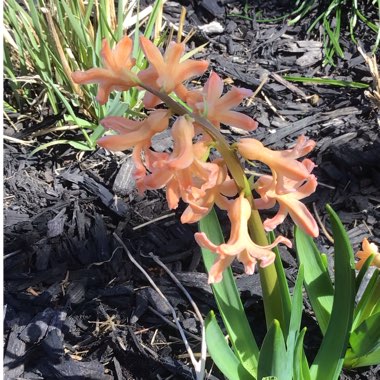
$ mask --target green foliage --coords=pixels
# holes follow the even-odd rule
[[[205,320],[206,332],[206,339],[208,347],[208,350],[216,365],[227,378],[231,380],[251,380],[256,378],[249,373],[236,356],[229,346],[220,328],[213,312],[211,311]]]
[[[217,304],[232,345],[235,354],[244,367],[251,373],[256,373],[258,360],[259,352],[256,342],[249,325],[230,267],[223,274],[223,279],[220,283],[212,285],[212,287]],[[216,213],[213,209],[210,213],[199,222],[199,230],[206,233],[209,238],[216,244],[220,244],[224,242],[223,236]],[[202,248],[202,255],[207,270],[210,269],[215,259],[215,255],[206,249]],[[208,340],[207,345],[214,343]]]
[[[301,229],[296,228],[295,236],[296,252],[299,263],[305,267],[305,287],[314,312],[321,330],[325,335],[329,322],[333,303],[334,291],[330,276],[319,251],[316,246],[312,238],[305,233]]]
[[[344,58],[344,54],[340,42],[342,31],[348,30],[354,44],[357,44],[356,28],[359,22],[365,27],[366,32],[373,33],[374,41],[372,53],[376,54],[380,41],[380,31],[378,20],[371,20],[365,16],[368,13],[373,13],[379,17],[380,11],[380,0],[373,0],[370,2],[364,2],[356,0],[333,0],[320,2],[315,0],[297,0],[293,2],[293,8],[283,15],[275,18],[266,18],[262,16],[262,11],[255,6],[249,6],[247,0],[241,14],[230,14],[233,16],[248,20],[254,20],[251,11],[255,10],[254,18],[257,23],[277,23],[287,19],[290,26],[296,24],[308,16],[313,17],[307,32],[310,34],[315,34],[322,30],[322,38],[325,56],[323,63],[333,65],[336,57]]]

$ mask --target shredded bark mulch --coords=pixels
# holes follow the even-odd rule
[[[155,191],[140,195],[135,191],[132,176],[133,166],[128,152],[114,155],[100,149],[79,157],[71,147],[59,147],[30,156],[33,147],[4,140],[4,216],[5,338],[4,379],[158,379],[167,378],[192,379],[194,375],[189,358],[172,319],[170,309],[130,260],[113,237],[113,232],[121,237],[134,257],[148,272],[174,307],[195,353],[200,351],[200,326],[187,300],[168,276],[150,257],[151,252],[168,266],[188,290],[203,313],[216,308],[201,259],[199,248],[193,238],[197,225],[180,225],[179,218],[183,206],[174,212],[167,209],[164,192]],[[243,11],[242,2],[224,1],[182,1],[187,8],[187,28],[197,28],[192,44],[209,43],[197,57],[209,59],[212,69],[235,85],[253,89],[262,88],[253,101],[240,108],[259,122],[259,129],[251,134],[273,149],[289,147],[302,133],[318,142],[310,157],[319,165],[315,170],[320,184],[317,192],[305,202],[326,229],[317,240],[318,247],[331,258],[333,251],[327,236],[329,227],[324,206],[327,202],[338,212],[357,251],[364,236],[380,244],[380,159],[379,114],[362,89],[293,83],[282,79],[283,75],[311,76],[371,83],[371,76],[363,58],[352,44],[349,35],[343,37],[344,59],[337,60],[335,67],[322,67],[323,51],[319,36],[308,36],[306,31],[311,15],[292,28],[284,24],[265,24],[232,16]],[[41,104],[8,113],[4,125],[6,135],[25,140],[62,119],[65,109],[57,117]],[[233,268],[257,341],[261,342],[266,332],[258,275],[246,276],[237,262]],[[306,299],[303,324],[309,328],[305,339],[307,355],[312,359],[322,338]],[[290,286],[294,285],[297,267],[293,250],[281,250]],[[380,366],[343,372],[341,379],[375,379]],[[285,13],[288,1],[274,1],[257,5],[270,18]],[[176,1],[165,4],[165,17],[177,23],[180,7]],[[222,130],[230,141],[247,135],[241,131],[227,128]],[[154,142],[159,149],[170,149],[168,135],[163,134]],[[210,378],[223,379],[209,359],[206,367],[211,371]],[[279,231],[292,238],[292,225],[288,220]],[[373,41],[361,34],[361,45],[368,52]],[[52,134],[38,137],[40,145],[56,137]],[[201,27],[214,21],[221,26],[211,31]],[[10,87],[5,84],[5,99],[12,101]]]

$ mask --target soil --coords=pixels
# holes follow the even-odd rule
[[[134,266],[112,235],[116,233],[170,301],[189,336],[189,341],[195,353],[200,351],[200,326],[186,298],[149,254],[157,255],[185,286],[204,315],[216,307],[202,262],[199,249],[193,238],[197,225],[183,225],[178,221],[184,206],[174,211],[168,210],[163,191],[153,191],[140,196],[134,188],[130,153],[111,154],[101,149],[83,155],[69,146],[60,146],[29,156],[35,146],[5,138],[4,143],[4,225],[5,379],[191,379],[194,375],[190,361],[167,306],[138,269]],[[380,244],[380,147],[378,111],[362,89],[294,83],[280,79],[284,75],[324,77],[372,84],[372,78],[364,59],[351,42],[348,32],[342,36],[344,58],[337,58],[335,66],[322,66],[323,50],[320,32],[310,35],[305,32],[318,9],[291,27],[284,22],[260,23],[254,18],[249,20],[232,15],[244,12],[244,1],[182,1],[187,9],[186,30],[197,29],[189,45],[197,46],[208,41],[206,48],[196,57],[210,60],[210,68],[236,85],[255,90],[263,84],[254,101],[239,109],[259,121],[259,128],[251,134],[273,149],[288,147],[303,133],[316,141],[317,146],[310,156],[318,166],[315,170],[319,183],[318,191],[305,202],[326,228],[315,242],[331,258],[333,250],[327,235],[329,228],[324,206],[327,202],[339,213],[356,251],[364,236]],[[4,93],[7,102],[15,107],[16,111],[6,111],[4,134],[8,136],[41,144],[56,138],[53,134],[35,136],[38,132],[56,124],[65,114],[54,115],[43,101],[17,108],[8,81]],[[233,268],[255,336],[260,343],[266,331],[258,275],[246,276],[238,263],[234,263]],[[309,328],[305,340],[309,360],[315,355],[321,336],[306,298],[303,324]],[[287,13],[289,3],[282,1],[254,2],[268,20]],[[291,249],[282,251],[288,281],[293,287],[296,274],[295,252]],[[341,379],[375,379],[379,366],[343,372]],[[177,22],[181,9],[178,2],[167,2],[164,8],[166,20]],[[369,52],[374,38],[359,28],[357,32],[364,50]],[[218,22],[222,30],[209,33],[198,28],[213,21]],[[220,379],[224,378],[208,358],[209,378]],[[242,137],[241,131],[227,128],[222,130],[230,140]],[[279,231],[291,238],[293,233],[291,223],[287,221]],[[170,148],[165,134],[157,143],[165,149]],[[77,138],[76,132],[71,132],[66,138]]]

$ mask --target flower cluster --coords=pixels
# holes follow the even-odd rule
[[[132,41],[129,37],[125,37],[112,49],[105,40],[101,52],[103,67],[73,74],[74,81],[81,84],[95,83],[99,85],[97,100],[103,105],[113,90],[124,91],[134,87],[154,90],[146,91],[143,101],[145,107],[152,110],[144,120],[130,120],[120,117],[107,117],[100,122],[107,129],[113,130],[116,134],[105,136],[98,141],[98,145],[112,151],[133,149],[132,155],[136,169],[134,174],[138,191],[165,188],[169,208],[176,209],[181,199],[188,205],[181,218],[182,223],[194,223],[209,213],[214,204],[226,211],[231,222],[231,233],[227,244],[214,245],[204,233],[196,233],[195,238],[199,245],[207,248],[218,255],[209,275],[209,283],[215,283],[221,281],[223,271],[236,258],[244,264],[246,273],[253,273],[257,262],[262,268],[273,263],[275,256],[271,249],[280,243],[291,247],[291,241],[280,236],[269,246],[258,246],[250,237],[247,224],[251,215],[252,205],[231,177],[223,156],[212,160],[209,156],[211,148],[218,143],[193,119],[198,117],[205,118],[217,131],[222,124],[254,132],[258,124],[251,118],[232,109],[252,94],[251,90],[234,87],[223,95],[224,82],[216,73],[212,72],[203,88],[199,90],[189,90],[184,83],[191,78],[203,74],[208,68],[208,61],[183,60],[184,44],[170,42],[163,56],[155,45],[144,37],[140,37],[140,45],[149,64],[148,68],[135,74]],[[273,230],[289,214],[296,224],[312,236],[318,236],[318,228],[313,217],[300,200],[314,192],[317,184],[315,176],[311,174],[314,165],[309,159],[297,160],[313,150],[315,143],[301,135],[292,149],[281,151],[274,151],[263,146],[261,142],[247,137],[236,144],[237,151],[244,159],[260,161],[269,167],[272,175],[261,175],[253,187],[259,197],[253,201],[256,209],[269,209],[278,203],[279,209],[275,217],[264,221],[265,230]],[[173,92],[193,110],[188,114],[175,116],[173,109],[154,108],[161,102],[160,94],[168,95]],[[173,141],[172,152],[157,152],[152,149],[152,137],[168,128],[172,119],[171,134]]]

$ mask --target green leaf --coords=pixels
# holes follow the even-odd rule
[[[372,275],[361,298],[356,307],[355,312],[353,324],[353,329],[354,329],[372,314],[377,312],[380,305],[379,298],[380,300],[380,271],[375,270]]]
[[[262,379],[263,377],[274,376],[282,380],[292,380],[292,368],[287,365],[287,361],[283,359],[286,357],[286,349],[282,330],[279,321],[274,320],[264,339],[260,352],[258,367],[258,379]]]
[[[290,372],[294,367],[294,361],[298,361],[300,359],[295,357],[296,353],[296,346],[299,333],[300,329],[302,314],[303,307],[303,303],[302,286],[304,278],[304,268],[301,263],[299,270],[296,282],[294,289],[293,294],[290,317],[289,330],[286,341],[287,352],[286,357],[286,362]]]
[[[92,147],[87,145],[87,144],[83,142],[73,141],[69,141],[68,144],[74,148],[79,150],[86,151],[92,151],[95,149]]]
[[[289,81],[296,82],[301,82],[305,84],[311,83],[312,84],[330,85],[342,87],[359,88],[368,88],[369,84],[364,83],[360,82],[356,82],[340,80],[337,80],[325,78],[302,77],[294,76],[284,75],[283,78]]]
[[[364,321],[353,331],[351,333],[349,341],[352,349],[354,352],[361,356],[366,354],[372,351],[380,348],[380,312],[370,316]]]
[[[232,344],[233,350],[246,369],[252,374],[256,374],[259,354],[259,350],[248,322],[230,267],[223,272],[223,279],[220,283],[212,285],[215,299]],[[222,244],[224,240],[220,225],[214,209],[199,222],[199,230],[205,233],[214,244]],[[209,271],[217,256],[203,247],[201,250],[206,269]]]
[[[214,313],[211,311],[206,318],[205,323],[206,338],[208,350],[215,363],[221,372],[230,380],[250,380],[255,379],[244,367],[235,355],[229,346],[216,320]]]
[[[315,245],[312,238],[300,229],[296,227],[295,235],[296,252],[300,266],[303,265],[305,277],[304,281],[306,290],[314,312],[318,321],[318,323],[323,334],[326,332],[329,321],[332,308],[334,291],[329,274],[319,251]]]
[[[311,380],[310,370],[308,364],[306,357],[304,353],[303,344],[304,338],[306,331],[306,327],[301,330],[300,334],[298,335],[296,344],[295,348],[293,366],[293,376],[294,380]]]
[[[328,327],[323,339],[319,350],[310,368],[310,372],[313,379],[318,380],[338,380],[342,368],[345,352],[347,348],[349,333],[352,326],[355,296],[355,278],[354,257],[351,245],[347,234],[337,214],[327,204],[326,208],[330,218],[333,233],[335,258],[334,262],[335,270],[335,288],[333,305],[330,319]]]
[[[278,317],[280,324],[283,329],[284,336],[287,336],[289,329],[290,318],[291,310],[291,303],[289,289],[284,269],[282,264],[281,257],[278,247],[277,246],[272,249],[276,255],[275,262],[274,262],[278,280],[277,287],[279,294],[279,298],[278,302],[281,303],[281,313]],[[275,235],[272,230],[272,232],[268,233],[268,239],[270,243],[273,243],[275,239]]]

